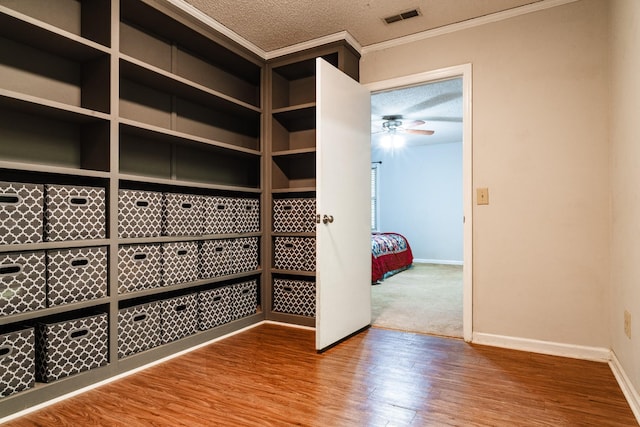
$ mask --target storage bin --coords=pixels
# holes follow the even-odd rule
[[[245,198],[236,198],[234,202],[236,206],[236,213],[234,230],[238,233],[243,233],[258,232],[260,229],[260,203],[259,199]]]
[[[0,335],[0,396],[5,397],[33,387],[35,384],[35,337],[34,328],[26,328],[24,329]]]
[[[273,283],[273,311],[278,312],[311,317],[315,317],[316,297],[316,289],[315,282],[302,280],[274,278]]]
[[[235,228],[237,205],[234,198],[229,197],[209,196],[203,197],[203,212],[204,234],[229,234],[235,232]]]
[[[44,185],[4,182],[0,182],[0,244],[16,244],[39,243],[43,241],[44,195]]]
[[[246,237],[244,238],[238,238],[233,240],[232,263],[232,274],[256,270],[259,264],[259,252],[258,237]]]
[[[155,347],[162,344],[162,308],[159,302],[152,302],[144,304],[138,305],[118,310],[118,357],[122,358]]]
[[[201,235],[203,232],[203,221],[202,196],[186,194],[172,193],[164,193],[164,235],[169,236],[188,236]]]
[[[78,373],[106,365],[108,361],[108,314],[98,314],[93,316],[51,323],[38,323],[36,329],[36,380],[43,382],[49,382]]]
[[[47,251],[47,306],[51,307],[69,303],[107,297],[107,252],[106,247],[92,247],[90,248],[78,248]]]
[[[118,209],[118,233],[120,238],[155,237],[162,235],[162,220],[163,198],[163,193],[122,189],[119,190]]]
[[[229,322],[233,320],[232,311],[232,299],[234,290],[230,285],[217,288],[198,293],[198,317],[200,330],[206,330]]]
[[[49,184],[45,186],[45,241],[59,241],[85,239],[105,239],[106,233],[105,189],[101,187],[86,187],[54,185]]]
[[[46,267],[44,250],[34,252],[10,253],[0,254],[0,315],[4,316],[46,308]]]
[[[216,240],[207,240],[202,242],[200,250],[200,278],[204,279],[223,276],[233,273],[233,261],[232,254],[235,247],[233,239],[218,239]]]
[[[162,343],[168,343],[193,334],[198,331],[198,297],[196,293],[187,295],[166,300],[160,302],[162,309]]]
[[[229,285],[232,289],[232,320],[239,319],[257,313],[257,279],[247,281],[230,285]]]
[[[315,257],[315,237],[274,237],[274,265],[275,269],[288,270],[315,271],[316,258]]]
[[[283,199],[273,199],[273,231],[285,233],[304,232],[314,232],[316,227],[316,198],[287,198]]]
[[[162,282],[163,286],[168,286],[176,284],[191,282],[198,280],[199,272],[199,253],[198,242],[193,241],[187,242],[174,242],[162,244],[162,258],[163,262],[162,269]]]
[[[118,250],[118,293],[124,293],[160,287],[162,286],[162,249],[160,244],[142,244],[140,245],[121,245]]]

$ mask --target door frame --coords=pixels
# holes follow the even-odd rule
[[[473,163],[472,138],[472,63],[459,65],[370,83],[364,85],[372,93],[431,83],[441,80],[462,77],[463,90],[463,206],[463,339],[471,343],[473,335],[473,182],[472,167]]]

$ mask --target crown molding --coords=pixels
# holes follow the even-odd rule
[[[363,48],[353,36],[347,31],[342,31],[336,33],[296,44],[272,51],[266,52],[266,59],[268,60],[305,50],[321,46],[330,43],[340,41],[345,41],[360,54]]]
[[[379,43],[368,45],[362,48],[361,53],[363,55],[373,52],[391,48],[410,43],[455,32],[493,23],[531,13],[540,11],[575,2],[580,0],[542,0],[535,3],[518,7],[504,11],[490,14],[485,16],[479,17],[429,30]]]
[[[165,4],[170,5],[191,16],[205,25],[222,34],[251,52],[263,59],[267,59],[267,52],[266,52],[257,46],[201,11],[190,4],[183,0],[162,0]]]

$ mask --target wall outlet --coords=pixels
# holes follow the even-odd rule
[[[630,339],[631,339],[631,315],[626,309],[624,312],[624,331],[626,336]]]

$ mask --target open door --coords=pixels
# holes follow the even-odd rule
[[[317,225],[316,308],[316,350],[321,351],[369,325],[371,321],[370,172],[370,91],[322,59],[318,57],[316,64],[316,142],[317,212],[319,221]]]

